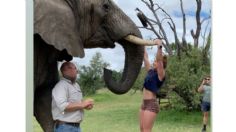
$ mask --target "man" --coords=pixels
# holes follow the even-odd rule
[[[201,108],[203,112],[203,125],[202,132],[206,132],[206,126],[208,122],[210,107],[211,98],[210,100],[211,92],[211,80],[210,76],[206,76],[208,77],[205,77],[200,86],[198,89],[198,92],[203,93],[203,98],[201,106]]]
[[[76,82],[77,74],[78,72],[75,65],[73,63],[69,62],[64,62],[66,63],[63,63],[60,69],[61,72],[63,76],[60,81],[56,84],[52,91],[52,113],[54,121],[55,121],[54,132],[81,132],[80,125],[80,124],[83,119],[83,110],[85,109],[89,110],[93,108],[93,101],[92,99],[88,99],[84,101],[82,99],[82,93],[80,87]]]

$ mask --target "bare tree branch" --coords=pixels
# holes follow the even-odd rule
[[[205,47],[204,47],[202,56],[203,58],[202,57],[203,61],[204,66],[205,65],[209,64],[208,53],[210,49],[211,41],[211,28],[207,38],[207,42]]]
[[[206,25],[203,35],[201,32],[201,36],[203,40],[203,46],[204,48],[206,37],[206,32],[208,28],[210,22],[208,21],[207,25]]]
[[[145,5],[146,3],[146,5],[150,10],[153,14],[156,20],[156,22],[159,27],[159,29],[160,29],[164,39],[166,43],[164,44],[163,45],[170,56],[171,54],[172,56],[172,51],[170,46],[169,41],[166,34],[164,28],[163,30],[163,26],[162,26],[160,21],[158,17],[155,12],[154,5],[156,5],[157,5],[156,3],[154,4],[153,1],[154,0],[149,0],[150,3],[146,2],[148,1],[142,0],[141,0]],[[152,26],[150,22],[149,23],[150,27],[154,30],[153,31],[157,36],[159,38],[161,37],[156,31],[154,27]]]
[[[151,7],[149,3],[144,0],[140,0],[144,3],[145,3],[148,8],[151,9]]]
[[[205,50],[208,52],[210,48],[211,42],[211,29],[210,29],[207,40],[207,43],[205,47]]]
[[[203,23],[203,22],[209,19],[211,19],[211,16],[204,18],[201,22],[202,25]]]
[[[140,9],[139,10],[143,15],[144,18],[145,16],[145,20],[146,18],[148,25],[152,28],[149,28],[150,30],[154,32],[155,35],[159,38],[160,38],[162,37],[158,34],[150,21],[148,21],[148,19]]]
[[[158,23],[156,21],[149,18],[147,18],[147,20],[153,22],[153,23],[158,25]]]
[[[179,40],[177,34],[175,26],[171,25],[171,23],[169,22],[167,22],[172,30],[174,34],[175,41],[177,53],[177,54],[180,59],[180,52],[181,48]]]
[[[168,20],[170,18],[165,17],[167,18],[163,18],[161,21],[161,25],[164,21],[164,20]]]
[[[175,24],[173,20],[169,14],[162,8],[160,6],[161,11],[166,15],[168,19],[170,19],[171,22],[174,27],[175,27]]]
[[[203,35],[201,31],[201,36],[203,40],[203,46],[204,48],[206,38],[205,35],[206,37],[206,32],[208,28],[209,22],[209,20],[205,28],[204,33]],[[211,10],[209,14],[210,14],[208,17],[207,17],[203,19],[202,19],[201,23],[201,27],[203,23],[208,20],[212,18],[211,17]]]
[[[160,8],[159,6],[158,8],[154,10],[156,12],[161,9]],[[154,4],[157,5],[158,7],[158,4]]]
[[[190,32],[192,37],[194,38],[195,36],[193,28]]]
[[[170,22],[167,22],[172,30],[173,31],[174,31],[174,27],[172,26]]]
[[[194,40],[194,47],[198,47],[199,39],[200,32],[201,30],[201,26],[200,15],[202,3],[201,0],[196,0],[197,5],[196,16],[196,20],[197,28],[196,26],[196,30],[195,34],[192,28],[191,33],[191,34]]]
[[[164,14],[168,17],[165,19],[169,19],[170,21],[171,22],[167,22],[172,30],[174,34],[175,41],[177,52],[177,54],[180,58],[180,51],[182,48],[181,44],[180,46],[180,41],[179,41],[177,33],[175,24],[173,20],[169,14],[162,8],[159,6],[159,8],[160,8],[163,13],[164,11]]]
[[[159,33],[162,38],[164,38],[162,33],[160,29],[159,28]]]
[[[182,40],[182,44],[185,49],[187,48],[187,44],[185,36],[186,36],[186,18],[183,7],[183,3],[182,0],[180,0],[181,12],[182,12],[183,20],[183,31]]]
[[[151,0],[149,0],[150,4],[153,9],[154,6],[153,1]]]
[[[159,27],[162,33],[164,38],[165,38],[165,41],[166,41],[167,46],[168,46],[169,50],[171,49],[170,45],[165,31],[154,9],[151,10],[152,11],[155,18],[156,18],[158,24],[159,23]],[[164,9],[161,8],[158,4],[154,4],[157,5],[159,9],[159,8],[164,11]],[[171,52],[172,55],[172,51],[169,51],[169,52]],[[170,15],[169,18],[171,18]],[[168,14],[168,13],[167,13]],[[173,21],[172,21],[173,22]],[[168,50],[167,50],[168,51]]]

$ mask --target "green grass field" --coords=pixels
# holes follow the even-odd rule
[[[93,109],[89,111],[85,111],[85,116],[84,120],[81,125],[82,131],[85,132],[139,132],[139,125],[138,116],[140,105],[141,105],[142,97],[140,92],[136,92],[135,94],[128,93],[124,95],[117,95],[113,94],[107,90],[100,90],[96,95],[88,97],[95,99],[95,104]],[[154,127],[152,132],[200,132],[201,130],[202,115],[200,111],[198,112],[188,112],[176,110],[161,110],[156,119]],[[36,120],[34,118],[34,132],[43,132]],[[208,132],[212,129],[207,126]]]

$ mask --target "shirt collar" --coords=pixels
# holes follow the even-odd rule
[[[73,84],[72,81],[64,77],[62,77],[61,80],[64,80],[72,84]]]

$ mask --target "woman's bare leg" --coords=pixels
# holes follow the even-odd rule
[[[144,132],[143,129],[143,123],[144,115],[144,111],[141,109],[140,108],[139,116],[140,130],[140,132]]]
[[[143,126],[143,132],[151,132],[152,130],[152,128],[154,124],[156,117],[157,114],[154,112],[150,112],[152,111],[145,110],[143,114],[143,118],[142,122]]]

